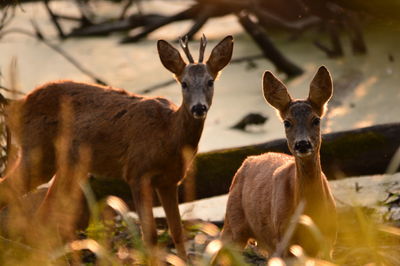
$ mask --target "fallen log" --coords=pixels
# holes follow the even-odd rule
[[[338,210],[341,213],[355,206],[369,208],[374,210],[381,215],[385,215],[390,221],[400,221],[400,205],[396,202],[393,204],[392,202],[400,199],[395,193],[400,189],[400,172],[393,175],[366,176],[350,178],[346,178],[339,180],[333,180],[329,181],[330,188],[335,199]],[[198,219],[205,221],[210,221],[223,223],[224,219],[228,197],[228,193],[222,195],[191,202],[183,203],[179,207],[182,219],[188,221]],[[158,206],[153,209],[155,218],[165,218],[165,213],[162,207]]]
[[[381,174],[385,173],[392,158],[400,145],[400,123],[394,123],[374,126],[346,131],[327,134],[323,135],[323,139],[321,149],[321,162],[323,170],[326,175],[330,180],[344,177],[366,175]],[[247,156],[256,155],[270,151],[277,152],[289,153],[285,139],[279,139],[270,142],[238,148],[228,149],[199,154],[196,158],[194,166],[197,170],[193,177],[195,181],[195,199],[205,198],[226,193],[229,189],[232,177],[243,161]]]
[[[329,179],[338,179],[344,177],[366,175],[381,174],[385,173],[392,158],[400,145],[400,123],[393,123],[328,134],[323,135],[323,140],[321,150],[321,161],[323,170]],[[269,142],[242,147],[214,151],[198,154],[188,175],[181,188],[181,201],[188,201],[210,197],[227,193],[233,176],[243,161],[247,156],[256,155],[267,152],[278,152],[289,153],[285,139],[280,139]],[[130,203],[130,191],[128,186],[121,181],[99,179],[93,178],[90,183],[97,197],[101,198],[107,195],[117,195]],[[399,166],[396,171],[400,170]]]

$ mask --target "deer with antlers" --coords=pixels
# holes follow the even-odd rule
[[[159,40],[157,44],[159,56],[164,67],[171,71],[182,86],[183,103],[178,107],[166,99],[157,97],[153,98],[141,96],[118,89],[91,84],[63,81],[51,82],[37,88],[24,98],[13,103],[8,109],[8,124],[14,137],[20,148],[20,156],[15,167],[0,182],[0,200],[2,204],[13,201],[42,183],[48,182],[55,173],[55,178],[40,209],[44,215],[48,215],[51,200],[58,196],[56,192],[67,188],[61,187],[76,181],[65,182],[58,180],[56,139],[60,131],[60,108],[64,100],[68,101],[72,118],[69,122],[70,144],[67,150],[66,163],[73,165],[80,161],[79,148],[84,145],[89,148],[90,161],[88,165],[88,171],[96,176],[112,178],[122,178],[130,187],[136,210],[140,219],[145,243],[152,248],[156,245],[157,235],[152,210],[152,190],[156,191],[165,211],[170,231],[179,256],[186,259],[178,202],[177,187],[184,176],[189,163],[195,155],[202,132],[206,116],[212,102],[215,80],[221,71],[231,60],[233,48],[233,38],[229,35],[214,47],[207,61],[203,62],[207,40],[203,34],[200,47],[199,61],[195,62],[189,50],[187,38],[179,41],[190,63],[185,63],[178,50],[164,40]],[[41,157],[33,158],[38,150]],[[15,119],[17,109],[20,117]]]
[[[222,237],[224,241],[236,243],[240,247],[244,247],[249,238],[255,238],[260,246],[271,254],[275,251],[289,225],[290,220],[300,202],[305,202],[304,214],[308,215],[315,223],[321,231],[328,248],[325,250],[330,250],[336,238],[336,215],[335,204],[326,178],[321,169],[320,156],[319,152],[321,143],[320,120],[324,113],[326,104],[331,97],[333,88],[330,75],[326,67],[320,67],[311,84],[308,98],[304,100],[294,100],[289,94],[284,84],[280,81],[269,71],[265,72],[263,78],[263,90],[266,101],[278,110],[280,116],[283,120],[289,149],[294,156],[276,153],[268,153],[258,156],[253,156],[246,159],[235,175],[230,189]],[[297,226],[292,242],[300,245],[311,255],[315,255],[322,250],[318,250],[322,243],[316,243],[315,239],[306,228]]]

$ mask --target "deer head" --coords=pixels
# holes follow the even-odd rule
[[[280,116],[283,120],[289,149],[294,156],[303,158],[319,152],[321,140],[320,125],[320,120],[324,113],[326,105],[333,93],[333,87],[331,77],[326,67],[321,66],[311,82],[309,94],[308,98],[304,100],[293,100],[289,94],[284,84],[270,72],[266,71],[263,76],[263,90],[266,101],[278,110]]]
[[[174,48],[171,44],[163,40],[158,40],[158,51],[161,61],[165,68],[172,72],[182,87],[183,101],[184,107],[197,119],[204,119],[211,105],[214,88],[214,80],[218,77],[219,73],[231,60],[233,48],[233,40],[232,36],[228,36],[215,46],[205,64],[203,62],[204,54],[207,41],[203,34],[200,45],[199,61],[195,63],[189,50],[187,37],[180,40],[180,44],[188,59],[189,63],[186,63],[182,58],[178,50]]]

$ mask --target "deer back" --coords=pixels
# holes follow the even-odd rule
[[[9,125],[12,132],[19,132],[16,136],[21,147],[26,151],[38,149],[44,154],[54,154],[54,146],[58,135],[62,134],[60,126],[62,122],[62,104],[70,105],[71,111],[71,137],[71,157],[76,157],[80,145],[88,145],[91,151],[93,166],[92,170],[101,174],[115,176],[122,176],[122,166],[128,158],[136,157],[154,156],[158,153],[169,148],[168,132],[173,130],[171,121],[174,113],[177,109],[175,105],[163,98],[150,98],[144,97],[118,89],[69,81],[60,81],[46,84],[38,88],[21,100],[15,102],[9,107],[8,116]],[[150,139],[152,141],[151,145],[156,148],[148,149]],[[53,151],[45,151],[49,148]]]

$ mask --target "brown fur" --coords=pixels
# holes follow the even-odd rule
[[[288,226],[289,221],[300,201],[305,200],[306,205],[304,213],[312,218],[324,236],[330,249],[336,239],[336,217],[335,204],[329,188],[328,182],[321,169],[319,153],[321,138],[319,125],[313,124],[314,119],[319,118],[322,114],[323,107],[330,97],[332,92],[332,86],[329,72],[322,66],[311,84],[310,94],[313,99],[319,99],[312,105],[310,100],[292,100],[284,85],[269,72],[264,73],[264,92],[266,100],[280,112],[281,118],[291,123],[291,127],[285,129],[289,148],[294,156],[276,153],[268,153],[258,156],[253,156],[246,159],[234,177],[230,190],[222,238],[227,242],[234,242],[241,247],[245,246],[249,238],[255,238],[260,246],[272,254],[281,240]],[[309,255],[318,255],[320,243],[316,243],[305,227],[298,227],[291,243],[300,244]],[[297,151],[295,147],[296,141],[308,139],[312,145],[312,150],[309,155],[304,156]],[[319,86],[321,82],[325,86]]]
[[[123,178],[130,186],[138,214],[141,221],[144,239],[149,246],[154,246],[157,236],[152,211],[152,188],[156,189],[166,213],[169,226],[179,255],[184,258],[186,257],[183,241],[177,197],[177,186],[184,176],[188,164],[196,153],[198,144],[203,128],[205,117],[195,118],[191,111],[192,106],[200,99],[207,101],[208,108],[211,104],[213,86],[206,87],[208,79],[215,77],[231,58],[233,45],[232,37],[228,36],[215,47],[210,56],[215,62],[215,57],[223,57],[223,64],[212,66],[218,72],[209,72],[206,64],[185,64],[177,50],[165,41],[158,41],[158,47],[161,60],[165,67],[173,72],[176,76],[190,84],[191,91],[184,89],[182,106],[178,107],[166,99],[140,96],[120,89],[70,81],[58,81],[45,84],[37,88],[24,98],[12,104],[8,110],[8,124],[21,150],[20,158],[15,168],[10,170],[0,184],[0,202],[12,201],[41,184],[50,180],[56,171],[57,151],[57,138],[67,130],[70,138],[67,153],[67,163],[72,167],[80,162],[81,147],[88,147],[90,161],[88,167],[89,172],[95,175],[110,178]],[[50,204],[61,190],[67,190],[72,183],[63,181],[58,173],[39,211],[39,216],[47,217]],[[63,126],[60,116],[61,104],[68,103],[71,110],[72,121]],[[40,161],[32,160],[38,150],[40,155]],[[190,71],[192,67],[202,68],[203,71]]]

